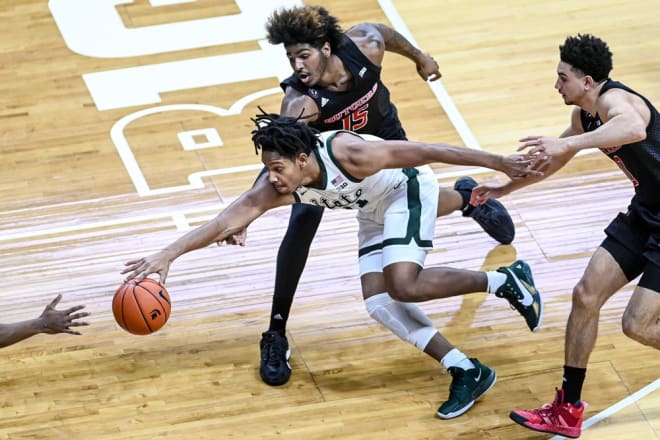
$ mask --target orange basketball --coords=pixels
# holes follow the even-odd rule
[[[124,330],[137,335],[145,335],[153,333],[165,325],[170,315],[171,309],[170,297],[164,286],[155,280],[148,277],[137,283],[133,279],[126,282],[119,287],[113,298],[112,307],[115,320]]]

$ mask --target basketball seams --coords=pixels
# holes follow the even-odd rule
[[[168,320],[171,313],[170,295],[162,284],[152,279],[148,278],[137,283],[133,280],[127,281],[119,287],[115,293],[112,303],[112,308],[115,319],[119,326],[130,333],[138,335],[148,335],[162,328]],[[158,315],[151,320],[153,311],[158,311]]]
[[[119,290],[114,296],[119,299],[118,304],[118,316],[121,320],[120,325],[123,329],[128,330],[128,326],[126,322],[123,310],[125,297],[128,286],[124,285]],[[113,310],[114,312],[114,307]]]
[[[169,312],[171,305],[170,303],[165,300],[165,298],[161,298],[167,303],[167,307],[165,306],[158,295],[142,286],[138,286],[141,287],[146,291],[152,296],[155,298],[162,310],[165,315],[166,322],[169,318],[170,312]],[[159,283],[149,278],[145,278],[145,280],[149,279],[150,280],[160,288],[158,289],[164,289],[164,287]]]
[[[144,312],[142,307],[143,305],[140,301],[137,294],[136,295],[135,290],[139,287],[151,294],[148,290],[143,287],[138,285],[138,284],[133,285],[133,289],[132,293],[139,310],[140,314],[142,317],[147,327],[151,334],[154,331],[151,327],[147,318],[146,316],[145,318]]]

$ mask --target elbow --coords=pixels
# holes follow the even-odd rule
[[[645,140],[647,136],[646,124],[644,123],[643,119],[639,118],[630,119],[626,125],[626,139],[629,140],[625,143],[630,143],[639,142]]]
[[[638,142],[642,141],[646,139],[647,135],[646,127],[642,124],[634,124],[629,127],[629,135],[632,142]]]

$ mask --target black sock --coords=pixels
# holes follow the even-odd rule
[[[322,218],[323,209],[319,207],[308,205],[297,204],[293,205],[288,228],[279,249],[277,258],[276,275],[269,329],[277,331],[285,336],[286,326],[296,289],[307,259],[311,243]]]
[[[581,399],[581,393],[586,374],[586,368],[577,368],[564,365],[564,374],[562,388],[564,392],[564,402],[568,402],[578,406]]]
[[[470,213],[474,207],[471,205],[469,203],[471,195],[471,189],[467,191],[463,190],[456,190],[460,195],[462,199],[461,211],[466,215]]]

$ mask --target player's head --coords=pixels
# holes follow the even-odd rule
[[[266,25],[267,39],[272,44],[294,45],[303,43],[320,50],[327,43],[334,52],[342,44],[343,38],[343,32],[338,23],[338,19],[330,14],[325,8],[317,6],[303,6],[276,10],[267,21]]]
[[[325,8],[317,6],[303,6],[276,10],[267,21],[266,26],[267,39],[272,44],[284,44],[286,51],[287,57],[294,72],[305,85],[312,86],[316,84],[325,70],[330,55],[338,49],[343,40],[343,32],[336,18],[328,13]]]
[[[287,194],[293,193],[301,183],[303,176],[303,171],[315,146],[320,143],[319,132],[301,121],[299,118],[280,116],[276,114],[269,114],[263,112],[252,119],[257,127],[252,133],[252,140],[257,154],[261,151],[262,161],[268,170],[269,180],[278,193]]]
[[[612,54],[607,44],[599,38],[589,34],[579,34],[575,36],[568,36],[563,45],[559,45],[560,53],[560,62],[557,69],[558,79],[555,87],[562,95],[566,104],[573,104],[579,101],[582,92],[586,92],[593,89],[608,78],[612,67]]]
[[[560,47],[560,57],[561,61],[570,65],[573,70],[577,70],[577,74],[582,76],[587,75],[591,76],[594,80],[599,83],[607,79],[612,68],[612,54],[607,44],[599,38],[589,34],[579,34],[576,36],[569,36]]]

